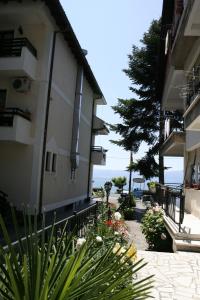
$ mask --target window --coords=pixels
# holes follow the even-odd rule
[[[52,172],[56,172],[57,158],[57,154],[53,153],[52,164]]]
[[[5,89],[0,89],[0,109],[4,109],[6,105],[6,100],[7,90]]]
[[[46,152],[46,157],[45,170],[49,172],[51,169],[51,152]]]

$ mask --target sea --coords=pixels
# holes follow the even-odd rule
[[[96,169],[94,169],[93,174],[92,187],[97,188],[103,187],[106,181],[111,181],[113,177],[125,176],[127,179],[127,184],[124,188],[124,190],[128,190],[129,174],[130,173],[126,171],[116,170]],[[183,171],[165,171],[165,184],[176,184],[178,185],[183,183]],[[147,183],[150,181],[157,181],[158,183],[158,178],[152,178],[151,180],[147,180],[144,184],[141,184],[133,182],[132,185],[132,189],[147,189]],[[131,178],[140,178],[143,176],[141,176],[137,173],[133,173]],[[115,192],[117,188],[113,186],[111,192]]]

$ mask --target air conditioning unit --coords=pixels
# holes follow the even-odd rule
[[[19,78],[15,78],[12,80],[12,84],[13,90],[14,88],[16,92],[25,93],[29,91],[31,87],[31,82],[29,78],[25,77],[17,77]]]

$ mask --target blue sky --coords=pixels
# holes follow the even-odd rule
[[[120,122],[119,117],[113,113],[111,106],[116,104],[118,98],[130,98],[135,96],[129,91],[130,82],[128,78],[122,71],[128,64],[128,59],[127,55],[131,52],[132,44],[139,45],[144,32],[148,29],[152,20],[160,17],[162,8],[162,0],[125,0],[121,1],[111,0],[83,0],[76,1],[74,0],[60,0],[70,21],[76,35],[82,47],[88,50],[87,58],[107,101],[108,106],[98,108],[98,116],[109,123],[116,123]],[[107,166],[97,166],[94,168],[100,168],[120,170],[124,170],[129,162],[129,153],[125,152],[121,148],[110,143],[109,139],[117,139],[117,137],[113,132],[106,136],[100,136],[96,138],[96,145],[100,145],[109,150],[107,154]],[[165,159],[167,166],[173,167],[174,170],[182,170],[182,160],[173,158]],[[135,160],[143,155],[146,148],[143,144],[141,150],[134,156]]]

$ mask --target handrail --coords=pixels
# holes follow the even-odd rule
[[[92,215],[93,217],[94,224],[96,222],[97,218],[97,214],[99,203],[97,200],[95,203],[85,208],[78,212],[73,212],[73,215],[67,217],[54,223],[54,227],[56,231],[56,235],[59,229],[63,227],[66,223],[67,221],[67,226],[66,231],[68,232],[72,232],[76,227],[76,231],[77,235],[80,235],[85,234],[84,224],[85,226],[89,221],[89,217],[90,219]],[[43,230],[48,233],[48,231],[52,229],[52,224],[51,224],[42,229],[37,230],[37,235],[40,235],[43,231]],[[12,242],[13,247],[14,246],[18,246],[19,242],[17,239],[16,241]],[[20,238],[21,243],[22,242],[24,241],[28,238],[24,236],[25,237]],[[4,251],[8,249],[8,246],[7,245],[3,247]]]
[[[185,201],[185,197],[183,194],[183,188],[181,185],[178,187],[163,185],[157,185],[157,198],[161,201],[159,201],[167,216],[171,218],[173,222],[177,224],[179,228],[179,232],[181,232],[181,223],[182,225],[184,219]]]
[[[21,56],[21,52],[23,47],[26,47],[36,58],[37,56],[37,51],[31,43],[27,38],[16,38],[14,39],[5,39],[1,40],[0,38],[0,57],[4,57]]]

